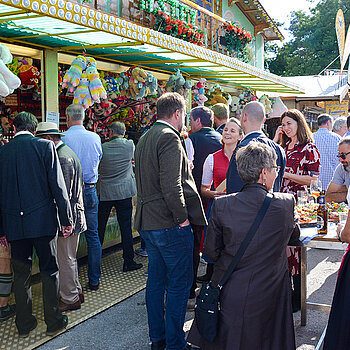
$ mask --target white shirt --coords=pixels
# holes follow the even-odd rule
[[[213,173],[214,161],[213,154],[209,154],[205,161],[203,166],[202,185],[205,186],[209,186],[212,184],[213,180]]]
[[[193,144],[190,138],[189,137],[185,139],[186,153],[187,151],[188,160],[191,162],[195,161],[194,160],[194,149]]]
[[[30,132],[26,130],[25,131],[21,131],[17,133],[16,133],[14,137],[21,135],[28,134],[33,136],[34,135]]]

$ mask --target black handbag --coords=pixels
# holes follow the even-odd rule
[[[195,310],[195,320],[198,331],[203,338],[211,343],[214,341],[217,334],[220,305],[220,292],[223,286],[227,281],[235,269],[251,241],[264,217],[273,197],[272,194],[268,193],[255,219],[239,249],[221,281],[220,282],[217,287],[213,287],[209,284],[203,284],[200,293],[196,299]]]

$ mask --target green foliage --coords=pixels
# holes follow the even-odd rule
[[[295,11],[291,12],[291,20],[289,30],[293,36],[292,40],[286,43],[280,48],[274,43],[266,45],[267,58],[265,60],[265,68],[271,72],[281,76],[311,75],[318,74],[332,62],[339,54],[335,29],[335,19],[337,11],[341,8],[344,13],[346,28],[346,33],[350,22],[350,0],[321,0],[314,8],[310,10],[311,14],[309,15],[302,11]],[[338,59],[328,68],[333,69],[340,69],[340,60]]]

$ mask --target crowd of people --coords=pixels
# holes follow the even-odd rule
[[[135,147],[133,142],[125,138],[125,125],[117,121],[110,125],[108,142],[102,145],[99,136],[83,128],[84,110],[81,105],[70,105],[66,111],[68,131],[60,133],[56,124],[48,122],[39,123],[31,113],[20,112],[14,120],[15,138],[0,146],[0,321],[15,315],[19,337],[27,337],[37,324],[32,308],[30,282],[33,248],[37,253],[43,288],[44,314],[48,335],[53,335],[67,326],[68,318],[61,312],[78,310],[84,301],[83,289],[80,284],[76,255],[81,233],[85,234],[88,250],[88,288],[96,292],[100,286],[102,245],[111,208],[115,208],[120,228],[124,262],[121,268],[126,273],[143,267],[134,260],[132,230],[132,197],[136,195],[137,200],[134,227],[142,238],[141,254],[148,256],[146,299],[150,341],[152,350],[175,349],[264,349],[269,350],[296,349],[292,313],[300,309],[300,231],[295,207],[298,191],[307,190],[313,180],[319,179],[329,201],[345,201],[350,180],[350,138],[344,137],[350,126],[346,118],[338,118],[334,124],[332,116],[325,114],[318,116],[318,131],[313,135],[302,113],[294,109],[285,112],[280,116],[281,125],[271,139],[261,130],[265,117],[265,107],[257,101],[246,103],[239,119],[229,117],[228,106],[219,103],[211,108],[200,106],[189,111],[190,136],[183,138],[187,103],[178,93],[165,93],[157,100],[157,121],[140,139]],[[209,342],[201,332],[195,318],[187,339],[183,330],[186,310],[194,310],[200,284],[207,282],[212,289],[217,287],[244,240],[268,193],[273,193],[272,201],[237,267],[221,289],[218,330],[214,342]],[[335,311],[331,315],[328,339],[339,327],[344,303],[348,303],[344,295],[334,298]],[[350,242],[350,218],[344,227],[338,227],[341,241]],[[208,262],[204,276],[196,276],[201,256]],[[12,281],[16,308],[8,304]],[[348,262],[345,257],[340,277],[346,274]],[[348,284],[345,277],[338,280],[337,291],[340,284]]]

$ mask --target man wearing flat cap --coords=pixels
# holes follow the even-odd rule
[[[61,136],[65,136],[59,132],[56,123],[47,122],[43,122],[38,125],[36,136],[42,138],[52,141],[55,145],[64,178],[73,215],[73,227],[72,234],[67,237],[60,232],[57,241],[57,256],[59,268],[60,295],[61,299],[59,305],[60,311],[68,311],[80,309],[84,298],[81,285],[79,281],[78,270],[76,255],[79,241],[80,233],[86,230],[86,222],[84,213],[83,194],[83,176],[80,162],[74,151],[61,141]]]

